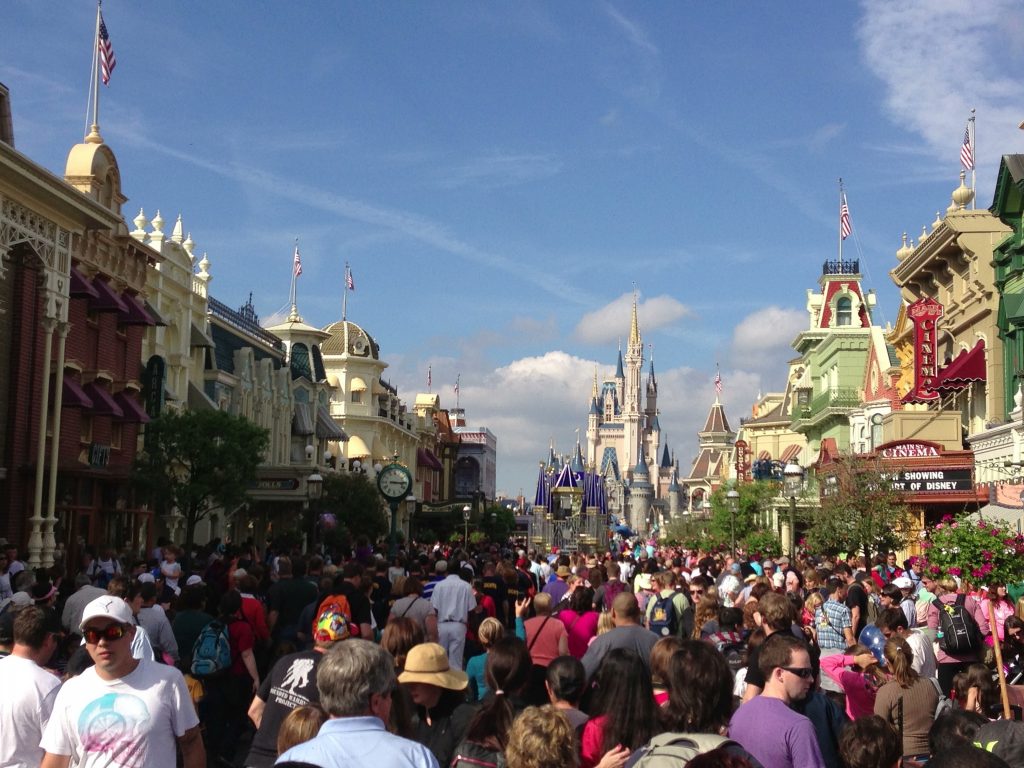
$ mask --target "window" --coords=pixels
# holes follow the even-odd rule
[[[836,324],[839,326],[848,326],[852,325],[852,303],[850,297],[840,297],[836,304]]]
[[[351,399],[352,403],[361,404],[362,402],[362,391],[353,391],[351,394]]]
[[[121,450],[123,425],[119,422],[113,422],[111,426],[111,448],[115,450]]]
[[[92,416],[83,412],[80,421],[80,442],[84,444],[92,443]]]

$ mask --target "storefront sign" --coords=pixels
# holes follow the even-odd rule
[[[300,483],[299,479],[295,478],[263,478],[257,480],[253,487],[257,490],[262,491],[293,491],[298,490]]]
[[[959,469],[913,469],[903,470],[887,476],[891,483],[894,490],[913,493],[969,492],[973,490],[973,484],[972,473],[970,469],[963,468]]]
[[[146,413],[152,419],[158,418],[163,410],[165,403],[165,360],[160,356],[154,355],[149,358],[145,368],[143,383],[143,393]]]
[[[741,483],[749,480],[750,462],[750,454],[747,442],[743,440],[737,440],[734,445],[736,453],[735,467],[737,477]]]
[[[924,443],[907,442],[883,448],[879,453],[883,458],[890,459],[927,458],[939,457],[939,453],[936,447],[930,444]]]
[[[103,467],[108,466],[110,454],[110,444],[91,443],[89,453],[89,464],[93,467]]]
[[[914,355],[914,387],[903,400],[908,401],[930,401],[938,398],[939,394],[933,390],[937,377],[937,322],[944,314],[944,307],[933,298],[923,298],[908,306],[907,314],[915,328]]]

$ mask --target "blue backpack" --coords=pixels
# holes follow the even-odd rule
[[[679,617],[672,599],[680,592],[677,590],[666,596],[658,596],[655,600],[649,616],[649,630],[660,636],[666,636],[677,635],[679,628]]]
[[[215,620],[208,623],[201,631],[193,647],[192,657],[191,672],[195,677],[209,677],[226,672],[230,667],[232,662],[228,631],[228,626],[220,621]]]

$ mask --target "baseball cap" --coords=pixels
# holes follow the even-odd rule
[[[190,575],[186,581],[186,586],[193,586],[203,584],[202,578],[198,575]]]
[[[775,568],[775,564],[772,560],[768,559],[765,559],[762,564],[762,568]]]
[[[93,600],[85,607],[80,624],[80,628],[84,627],[89,621],[95,618],[108,618],[118,623],[125,624],[134,624],[132,610],[124,600],[116,596],[104,595]]]
[[[901,589],[912,589],[913,587],[912,581],[908,577],[904,576],[901,576],[896,578],[892,581],[893,585]]]
[[[155,583],[155,579],[152,573],[143,573],[138,576],[137,579],[139,583]]]

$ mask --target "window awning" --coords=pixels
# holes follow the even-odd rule
[[[91,309],[100,312],[112,312],[127,313],[127,308],[124,302],[118,294],[111,288],[107,282],[101,279],[94,279],[93,286],[97,293],[96,297],[91,299],[89,304]]]
[[[443,466],[434,453],[427,448],[417,448],[417,465],[438,471],[443,471]]]
[[[971,350],[964,350],[947,366],[939,372],[938,383],[934,386],[935,390],[946,391],[959,390],[965,388],[972,382],[986,380],[986,374],[984,348],[984,342],[979,340]]]
[[[294,407],[292,425],[292,435],[307,437],[314,434],[314,427],[312,418],[310,414],[310,407],[308,403],[295,402]]]
[[[118,323],[122,325],[140,325],[155,326],[156,322],[146,311],[139,300],[135,297],[125,293],[121,298],[126,307],[126,311],[119,316]]]
[[[75,379],[66,375],[63,377],[62,390],[62,407],[73,408],[92,409],[94,405],[93,401],[85,392]]]
[[[348,459],[367,459],[371,454],[366,444],[359,436],[350,436],[347,445],[346,455]]]
[[[349,438],[342,428],[340,428],[331,416],[327,407],[321,404],[317,406],[316,419],[316,437],[333,441],[345,441]]]
[[[191,325],[190,342],[190,347],[214,347],[215,345],[211,337],[203,330],[193,322]]]
[[[758,455],[758,460],[764,460],[771,459],[771,455],[769,451],[765,450],[761,450]]]
[[[98,291],[94,288],[80,271],[74,267],[71,267],[70,274],[70,284],[69,293],[71,297],[83,297],[95,299],[99,297]]]
[[[125,391],[117,392],[113,397],[115,401],[124,413],[120,420],[135,423],[148,423],[151,419],[139,403]]]
[[[215,403],[198,387],[189,381],[188,390],[188,407],[192,410],[217,410]]]
[[[156,326],[168,326],[168,323],[148,300],[143,300],[143,306],[147,313],[154,321]]]
[[[781,460],[784,463],[788,463],[791,461],[795,462],[802,450],[800,445],[796,444],[790,444],[785,450],[782,455]]]
[[[118,418],[123,418],[124,414],[121,408],[108,391],[94,382],[90,382],[84,386],[85,393],[93,402],[92,412],[97,415],[106,415]]]

